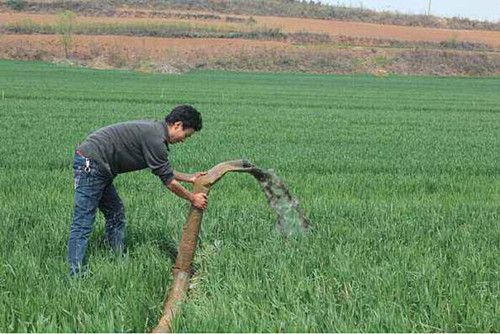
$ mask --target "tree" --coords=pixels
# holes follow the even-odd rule
[[[76,14],[68,10],[58,13],[57,25],[58,31],[60,35],[60,42],[64,50],[65,57],[68,58],[70,50],[72,46],[73,39],[74,23]]]

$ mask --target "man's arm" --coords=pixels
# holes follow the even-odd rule
[[[206,209],[207,205],[207,198],[206,194],[202,193],[192,193],[184,187],[174,178],[167,186],[168,189],[178,196],[187,200],[191,202],[193,206],[197,208],[202,210]]]

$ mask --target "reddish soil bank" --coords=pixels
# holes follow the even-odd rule
[[[414,27],[375,24],[369,23],[353,22],[326,20],[292,18],[270,17],[254,17],[258,24],[273,27],[280,27],[287,32],[291,32],[306,31],[316,33],[326,33],[332,35],[343,35],[353,37],[362,37],[382,39],[390,39],[406,41],[422,41],[437,42],[455,39],[458,41],[479,42],[488,44],[496,48],[500,48],[500,32],[494,31],[464,30],[438,29],[434,28]]]
[[[287,43],[272,41],[265,41],[234,39],[187,39],[121,36],[99,36],[75,35],[72,49],[75,54],[82,56],[87,56],[91,57],[103,49],[118,49],[128,55],[140,53],[144,53],[155,59],[160,59],[170,52],[188,55],[195,53],[213,54],[216,55],[231,54],[235,51],[244,48],[250,49],[255,48],[280,48],[287,47]],[[5,49],[19,45],[29,45],[34,49],[48,52],[52,54],[63,53],[60,41],[60,37],[56,35],[4,35],[0,37],[0,49]]]
[[[225,20],[207,19],[197,19],[165,18],[130,17],[121,17],[115,16],[111,17],[99,16],[94,17],[88,16],[77,16],[75,21],[78,23],[95,23],[118,24],[152,24],[169,23],[173,24],[177,23],[190,24],[197,26],[213,26],[237,29],[242,26],[241,25],[223,22]],[[29,20],[35,23],[42,24],[55,24],[58,18],[57,15],[51,14],[37,14],[27,13],[7,12],[1,13],[0,11],[0,24],[10,24]]]
[[[66,55],[59,36],[55,35],[0,35],[0,58],[25,60],[64,61],[94,68],[122,68],[148,72],[179,73],[197,69],[210,69],[240,71],[289,72],[334,73],[338,74],[369,73],[377,75],[384,75],[388,73],[438,75],[498,75],[500,66],[500,57],[498,52],[475,52],[455,50],[439,50],[361,47],[345,48],[318,46],[305,47],[280,42],[233,39],[184,39],[112,36],[92,36],[76,35]]]
[[[79,17],[78,22],[121,23],[141,23],[186,22],[198,25],[216,25],[229,28],[246,30],[252,28],[266,27],[273,28],[280,28],[285,32],[295,32],[304,31],[314,33],[326,33],[333,36],[343,35],[353,37],[361,37],[383,39],[389,39],[405,41],[421,41],[438,42],[450,40],[485,43],[495,48],[500,48],[500,32],[496,31],[460,30],[414,27],[354,22],[297,18],[272,17],[254,16],[256,23],[252,26],[242,23],[228,23],[222,20],[189,20],[173,18],[157,18],[129,17]],[[57,16],[49,14],[44,15],[8,12],[0,13],[0,23],[11,23],[29,19],[38,23],[47,23],[56,21]]]

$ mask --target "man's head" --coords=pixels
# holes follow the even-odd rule
[[[172,144],[182,142],[187,138],[191,136],[195,132],[201,130],[202,126],[202,121],[201,114],[193,107],[189,105],[179,105],[172,110],[165,118],[166,123],[168,128],[168,133],[169,135],[168,142]]]

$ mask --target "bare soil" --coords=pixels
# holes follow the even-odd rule
[[[311,19],[276,17],[253,16],[255,23],[252,28],[279,28],[286,32],[300,32],[325,33],[334,36],[342,36],[410,41],[418,41],[437,42],[453,40],[469,42],[484,43],[496,48],[500,48],[500,32],[494,31],[438,29],[434,28],[414,27],[353,22]],[[193,20],[173,18],[141,17],[133,17],[133,12],[128,11],[126,16],[104,17],[87,17],[79,16],[76,22],[88,23],[92,22],[99,23],[143,23],[147,24],[164,23],[189,23],[199,25],[206,25],[245,30],[250,28],[249,23],[226,23],[222,14],[220,20],[214,19],[199,19]],[[43,15],[12,12],[0,13],[0,23],[11,23],[20,22],[27,19],[37,23],[55,23],[58,16],[49,14]],[[248,16],[241,16],[247,20]]]
[[[189,39],[119,36],[102,36],[74,35],[72,49],[74,54],[85,57],[89,56],[102,50],[115,49],[119,49],[124,55],[129,56],[139,53],[146,53],[153,58],[159,60],[166,55],[173,52],[177,54],[187,56],[202,52],[206,54],[230,55],[236,50],[243,48],[283,48],[287,46],[285,42],[233,39]],[[52,54],[62,53],[62,49],[59,35],[19,35],[6,35],[0,36],[0,49],[7,49],[12,46],[21,44],[30,45]]]
[[[116,17],[118,16],[111,17],[97,16],[99,17],[82,16],[78,16],[74,19],[76,23],[91,23],[114,24],[152,24],[169,23],[174,24],[179,23],[186,24],[190,24],[198,26],[215,26],[223,28],[229,28],[238,29],[239,25],[237,24],[227,23],[222,20],[210,19],[198,19],[194,20],[175,18],[159,18],[137,17]],[[0,24],[12,24],[17,22],[21,22],[29,20],[35,23],[42,24],[55,24],[58,18],[57,15],[51,14],[34,14],[11,12],[6,12],[4,13],[0,13]]]
[[[498,75],[500,71],[500,32],[490,31],[454,30],[397,26],[325,20],[275,17],[237,16],[242,20],[235,20],[235,16],[231,14],[231,22],[227,22],[224,15],[213,16],[192,12],[183,16],[178,13],[125,9],[116,12],[114,16],[78,16],[77,23],[137,24],[188,23],[203,29],[203,25],[241,31],[268,28],[278,28],[287,33],[307,32],[327,34],[331,36],[345,36],[337,39],[358,39],[355,45],[338,43],[301,44],[290,41],[212,38],[169,38],[105,35],[74,35],[66,54],[59,35],[17,34],[0,34],[0,58],[51,61],[66,61],[95,68],[124,68],[148,72],[179,73],[199,68],[241,71],[299,71],[321,73],[370,73],[381,76],[389,73],[408,74],[454,75]],[[385,41],[393,40],[408,42],[435,42],[449,41],[490,44],[495,50],[452,50],[407,46],[392,47],[379,42],[374,43],[375,39]],[[14,23],[30,20],[36,23],[57,23],[57,15],[3,11],[0,15],[0,24]]]
[[[254,17],[258,24],[273,27],[281,27],[284,31],[289,32],[307,31],[317,33],[326,33],[332,35],[343,35],[353,37],[362,37],[382,39],[390,39],[406,41],[418,41],[439,42],[454,39],[458,41],[479,42],[488,44],[496,48],[500,48],[500,32],[494,31],[464,30],[439,29],[433,28],[413,27],[390,25],[354,22],[291,18],[271,17]]]
[[[180,73],[196,69],[213,69],[237,71],[265,71],[278,72],[282,71],[347,74],[354,73],[370,73],[376,75],[385,75],[389,73],[408,74],[455,75],[498,75],[500,71],[500,57],[497,52],[474,52],[454,50],[438,50],[360,47],[340,48],[333,46],[317,46],[303,47],[284,42],[235,39],[186,39],[118,36],[96,36],[76,35],[67,55],[65,54],[59,35],[0,35],[0,58],[59,62],[63,61],[94,68],[121,68],[147,72]]]

